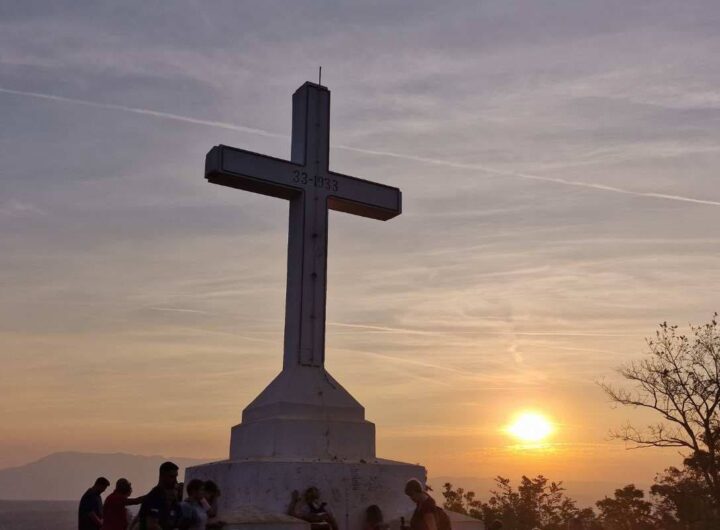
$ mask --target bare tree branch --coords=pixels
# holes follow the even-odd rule
[[[617,372],[629,383],[630,389],[603,383],[599,384],[613,403],[646,410],[659,416],[661,421],[639,429],[629,424],[612,433],[612,437],[626,441],[631,449],[651,447],[675,447],[687,450],[686,463],[693,465],[704,478],[720,506],[720,329],[716,313],[710,322],[701,326],[690,326],[691,333],[687,336],[678,333],[677,326],[662,323],[653,338],[647,340],[647,351],[645,357],[621,367]]]

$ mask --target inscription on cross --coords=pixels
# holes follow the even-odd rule
[[[213,147],[206,157],[205,175],[208,182],[289,200],[290,204],[284,350],[283,368],[287,369],[297,365],[323,367],[324,362],[327,267],[328,209],[386,221],[401,213],[401,191],[396,188],[329,171],[329,131],[330,91],[322,86],[307,82],[293,94],[291,162],[223,145]]]

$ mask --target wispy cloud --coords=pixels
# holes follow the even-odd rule
[[[456,162],[437,158],[424,157],[395,152],[362,148],[339,144],[334,144],[334,148],[373,156],[388,157],[426,164],[430,164],[464,170],[477,171],[490,175],[522,179],[605,192],[616,193],[644,198],[677,201],[710,206],[720,206],[720,201],[646,191],[637,191],[598,183],[578,181],[561,178],[543,176],[520,172],[502,170],[482,165]],[[0,88],[0,92],[15,95],[121,111],[198,125],[225,129],[268,137],[279,138],[288,138],[288,136],[270,131],[219,121],[205,120],[177,114],[115,104],[98,102],[43,93]]]
[[[381,455],[427,464],[432,472],[484,475],[533,472],[518,455],[483,457],[483,449],[506,443],[492,434],[516,409],[538,407],[569,427],[558,442],[602,440],[610,426],[620,421],[591,381],[641,353],[657,322],[702,322],[720,300],[717,224],[718,108],[717,30],[706,22],[719,13],[718,2],[692,0],[652,10],[652,0],[639,0],[614,10],[597,2],[524,3],[520,11],[504,0],[460,0],[447,10],[427,1],[407,10],[388,2],[358,8],[312,0],[282,6],[267,1],[248,11],[237,3],[137,2],[123,14],[98,2],[57,0],[54,10],[18,2],[0,22],[0,159],[0,275],[4,304],[0,305],[0,387],[23,398],[0,412],[0,424],[12,426],[13,442],[32,440],[45,447],[85,440],[88,445],[147,452],[149,437],[115,437],[152,424],[155,447],[219,453],[226,449],[227,429],[281,366],[287,226],[286,203],[204,184],[200,166],[207,146],[225,142],[283,157],[288,144],[290,90],[315,73],[319,61],[333,91],[333,162],[346,171],[393,182],[405,192],[405,214],[387,225],[333,214],[328,272],[328,368],[367,408],[368,418],[377,422]],[[563,449],[554,457],[560,479],[613,474],[605,449],[574,456]],[[0,442],[0,465],[24,460],[28,449]],[[426,440],[421,429],[441,433],[472,432],[467,436]],[[623,480],[639,468],[628,458],[616,471]],[[118,404],[110,421],[94,403]],[[390,448],[386,428],[408,434]],[[667,464],[658,457],[651,472]]]
[[[590,337],[632,337],[636,334],[598,331],[593,331],[585,332],[573,330],[562,331],[562,330],[521,331],[509,330],[479,329],[470,330],[461,328],[451,329],[441,329],[427,330],[404,328],[397,327],[354,324],[335,322],[328,322],[329,326],[343,327],[369,331],[373,332],[392,333],[416,335],[460,335],[467,334],[478,335],[527,336],[567,336]]]
[[[206,311],[199,310],[183,308],[167,307],[151,307],[149,309],[154,311],[167,312],[186,313],[199,314],[210,315],[213,314]]]
[[[342,149],[355,151],[361,153],[396,158],[424,163],[439,165],[460,169],[478,171],[498,176],[503,176],[538,181],[576,187],[648,198],[679,201],[714,206],[720,206],[720,201],[708,200],[669,194],[641,191],[636,191],[598,183],[575,181],[567,179],[542,176],[518,172],[495,169],[482,165],[453,162],[441,159],[422,157],[385,151],[372,150],[339,145],[334,147]]]
[[[10,94],[59,102],[75,104],[110,110],[115,110],[182,122],[192,124],[225,129],[268,137],[287,138],[287,135],[280,134],[260,129],[243,126],[224,122],[199,119],[187,116],[141,108],[109,103],[104,103],[81,99],[64,97],[52,94],[15,90],[4,88],[0,88],[0,92]]]
[[[10,200],[5,202],[0,203],[0,215],[3,215],[13,217],[20,217],[30,215],[47,215],[47,213],[42,209],[34,205],[24,202],[16,200]]]

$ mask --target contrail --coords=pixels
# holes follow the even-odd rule
[[[677,195],[638,191],[595,183],[591,183],[511,171],[501,170],[480,165],[454,162],[448,160],[424,157],[386,151],[360,148],[344,145],[334,145],[333,148],[375,156],[379,156],[461,169],[479,171],[493,175],[552,183],[562,185],[648,198],[677,201],[714,206],[720,206],[720,201],[701,199]],[[44,93],[15,90],[0,87],[0,92],[15,95],[127,112],[199,125],[236,131],[268,137],[288,139],[288,135],[250,127],[225,122],[199,119],[181,115],[148,109],[60,96]]]
[[[629,333],[591,332],[582,332],[554,330],[546,331],[520,331],[508,330],[504,331],[486,330],[455,330],[451,329],[447,330],[421,330],[406,328],[347,323],[328,321],[327,326],[342,327],[372,331],[405,334],[432,336],[445,335],[497,335],[504,336],[508,335],[513,336],[559,336],[602,337],[633,337],[637,335]]]
[[[482,165],[461,163],[444,160],[377,150],[372,150],[336,144],[335,148],[367,154],[401,159],[462,169],[476,170],[500,176],[506,176],[530,180],[549,182],[557,184],[591,189],[650,198],[681,201],[716,206],[720,206],[720,201],[705,200],[682,196],[649,192],[636,191],[595,183],[589,183],[564,179],[496,169],[487,167]]]
[[[0,88],[0,92],[16,95],[82,105],[106,109],[117,110],[189,123],[206,126],[226,129],[269,137],[282,138],[287,138],[287,135],[280,134],[260,129],[247,127],[224,122],[198,119],[186,116],[140,108],[108,103],[103,103],[42,93],[13,90],[4,88]]]
[[[191,309],[182,308],[166,307],[149,307],[148,309],[153,311],[166,312],[190,313],[195,314],[214,315],[206,311]]]

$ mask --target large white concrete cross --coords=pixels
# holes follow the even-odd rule
[[[290,200],[284,351],[284,370],[299,365],[303,366],[324,367],[328,217],[329,209],[381,220],[387,220],[401,214],[401,193],[399,189],[329,171],[329,129],[330,91],[322,86],[307,82],[293,94],[291,162],[223,145],[214,147],[207,155],[205,172],[207,180],[213,183]]]

